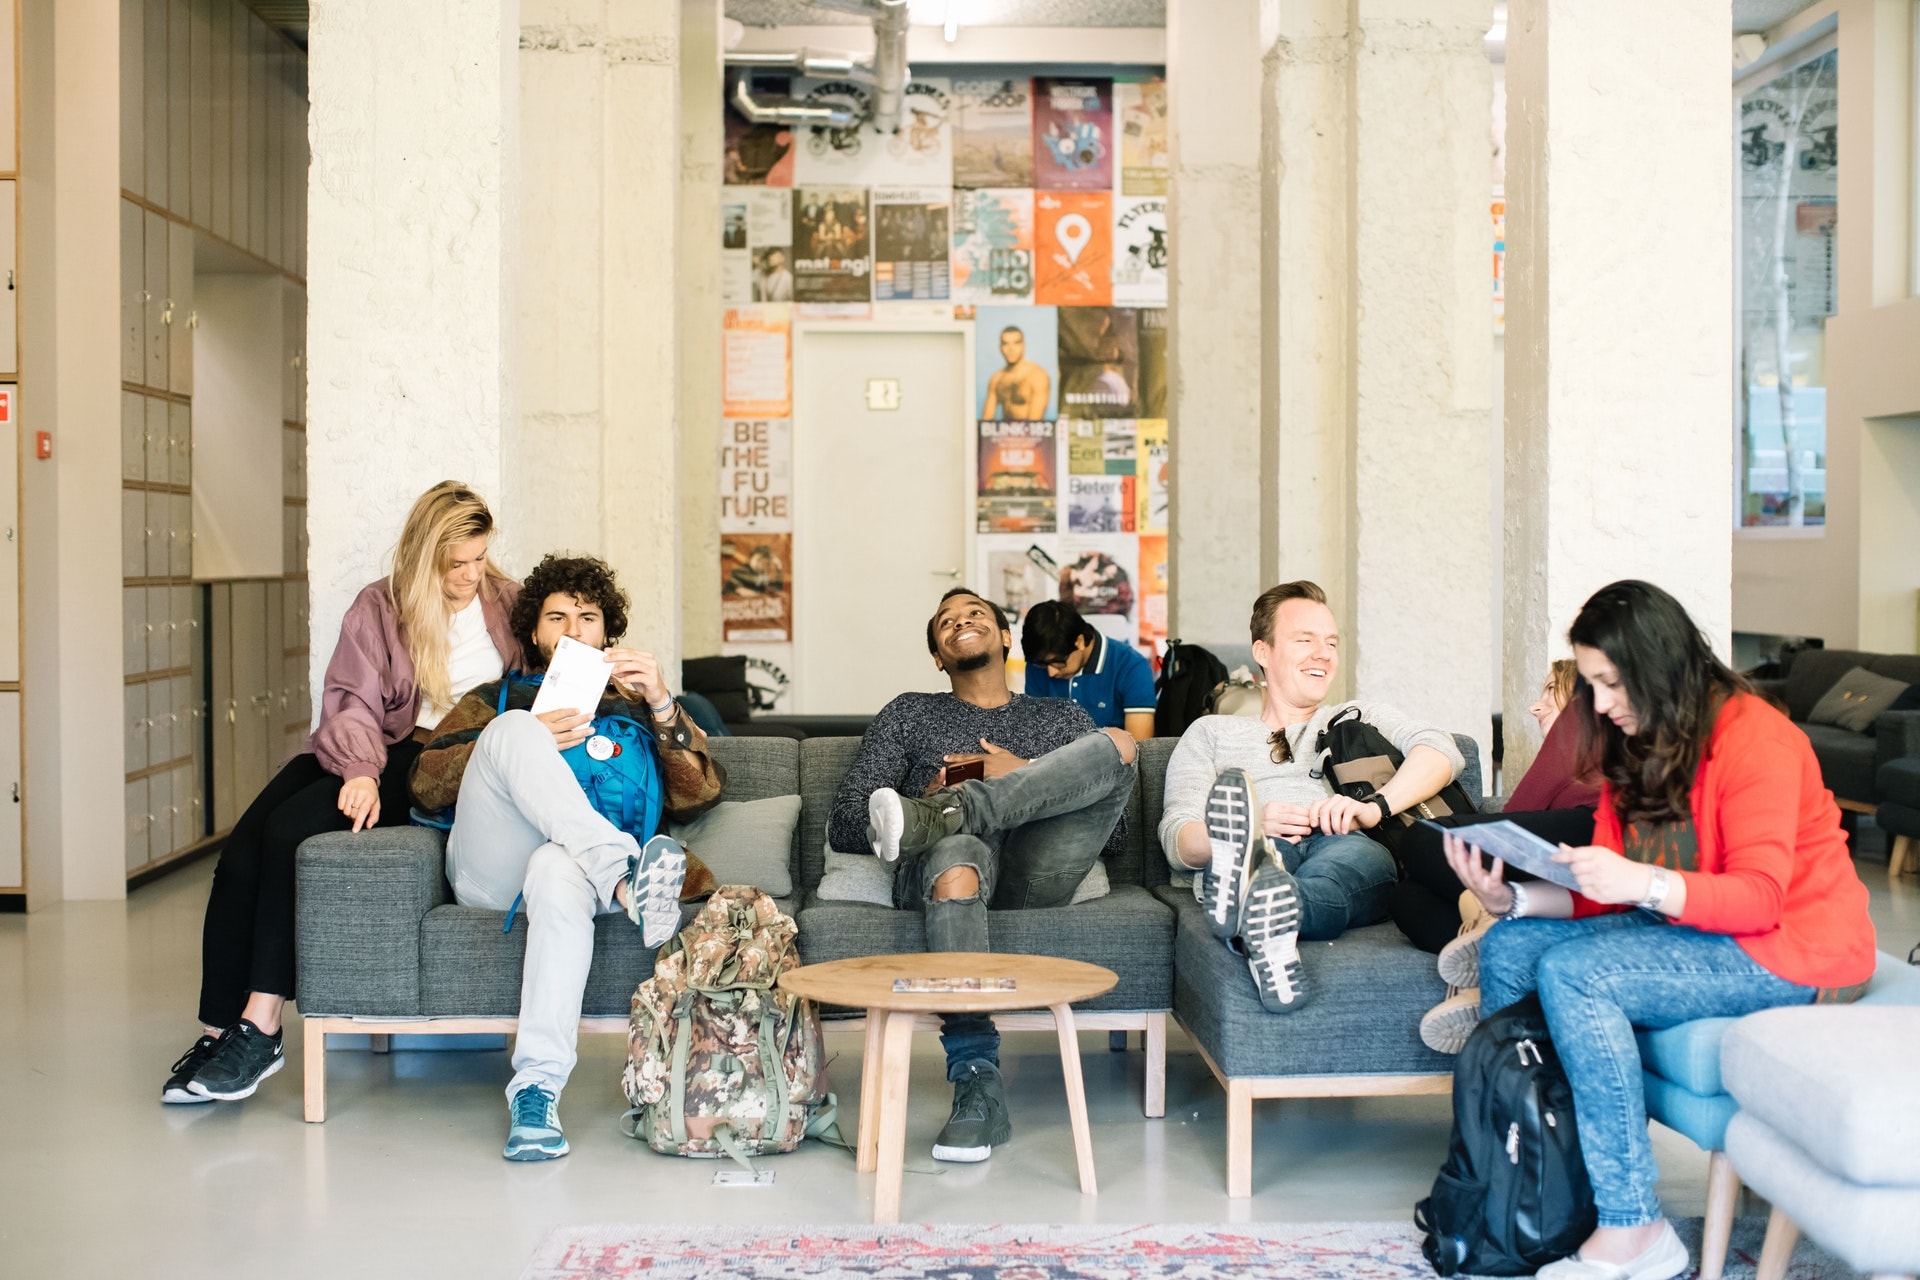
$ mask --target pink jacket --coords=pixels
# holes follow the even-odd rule
[[[305,746],[326,770],[346,780],[364,777],[378,779],[385,767],[388,747],[414,733],[421,700],[414,669],[389,592],[389,580],[384,578],[362,589],[343,619],[340,637],[326,671],[319,725]],[[489,578],[482,583],[481,601],[487,629],[508,670],[525,666],[521,647],[511,633],[509,617],[520,588],[517,582]]]

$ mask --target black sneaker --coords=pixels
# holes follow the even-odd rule
[[[221,1041],[217,1036],[203,1034],[172,1066],[170,1076],[163,1087],[162,1102],[166,1104],[201,1104],[212,1099],[192,1092],[189,1086],[202,1067],[209,1061]]]
[[[1255,808],[1255,795],[1249,777],[1243,769],[1231,768],[1220,771],[1209,791],[1205,808],[1205,824],[1211,848],[1211,864],[1200,873],[1200,902],[1214,935],[1221,938],[1231,938],[1236,933],[1259,838]]]
[[[907,797],[891,788],[879,788],[869,796],[868,840],[874,852],[882,861],[892,863],[903,853],[917,853],[929,848],[945,837],[959,833],[964,820],[958,789],[950,786],[925,797]]]
[[[934,1159],[948,1162],[971,1163],[989,1159],[994,1145],[1010,1141],[1011,1127],[1005,1101],[1002,1076],[997,1066],[985,1060],[971,1060],[962,1064],[954,1081],[954,1099],[949,1119],[935,1140],[931,1153]]]
[[[189,1084],[191,1091],[206,1099],[227,1101],[244,1099],[252,1095],[263,1080],[280,1070],[285,1064],[281,1033],[267,1035],[244,1018],[223,1034],[207,1062]]]
[[[1292,1012],[1307,1002],[1308,992],[1299,954],[1300,901],[1296,879],[1285,869],[1277,853],[1269,847],[1263,850],[1251,877],[1239,924],[1239,937],[1245,949],[1252,978],[1263,1007],[1269,1012]]]

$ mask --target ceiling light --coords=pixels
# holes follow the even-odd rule
[[[959,30],[959,23],[957,11],[958,0],[946,0],[944,11],[943,34],[946,43],[951,44],[957,41]]]

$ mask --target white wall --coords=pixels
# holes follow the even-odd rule
[[[279,577],[283,567],[283,410],[284,284],[278,276],[230,274],[195,276],[198,328],[195,335],[193,518],[195,578],[201,580],[243,577]]]

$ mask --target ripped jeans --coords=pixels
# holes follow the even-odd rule
[[[962,830],[918,854],[903,854],[895,870],[894,905],[924,911],[927,950],[937,952],[989,952],[988,909],[1011,910],[1065,906],[1098,858],[1124,812],[1134,787],[1136,766],[1121,759],[1119,748],[1108,734],[1096,730],[1000,778],[960,783]],[[961,1063],[978,1058],[997,1063],[998,1033],[989,1014],[946,1014],[941,1028],[950,1079]],[[975,896],[935,899],[932,886],[941,875],[958,866],[973,869],[980,883]]]

